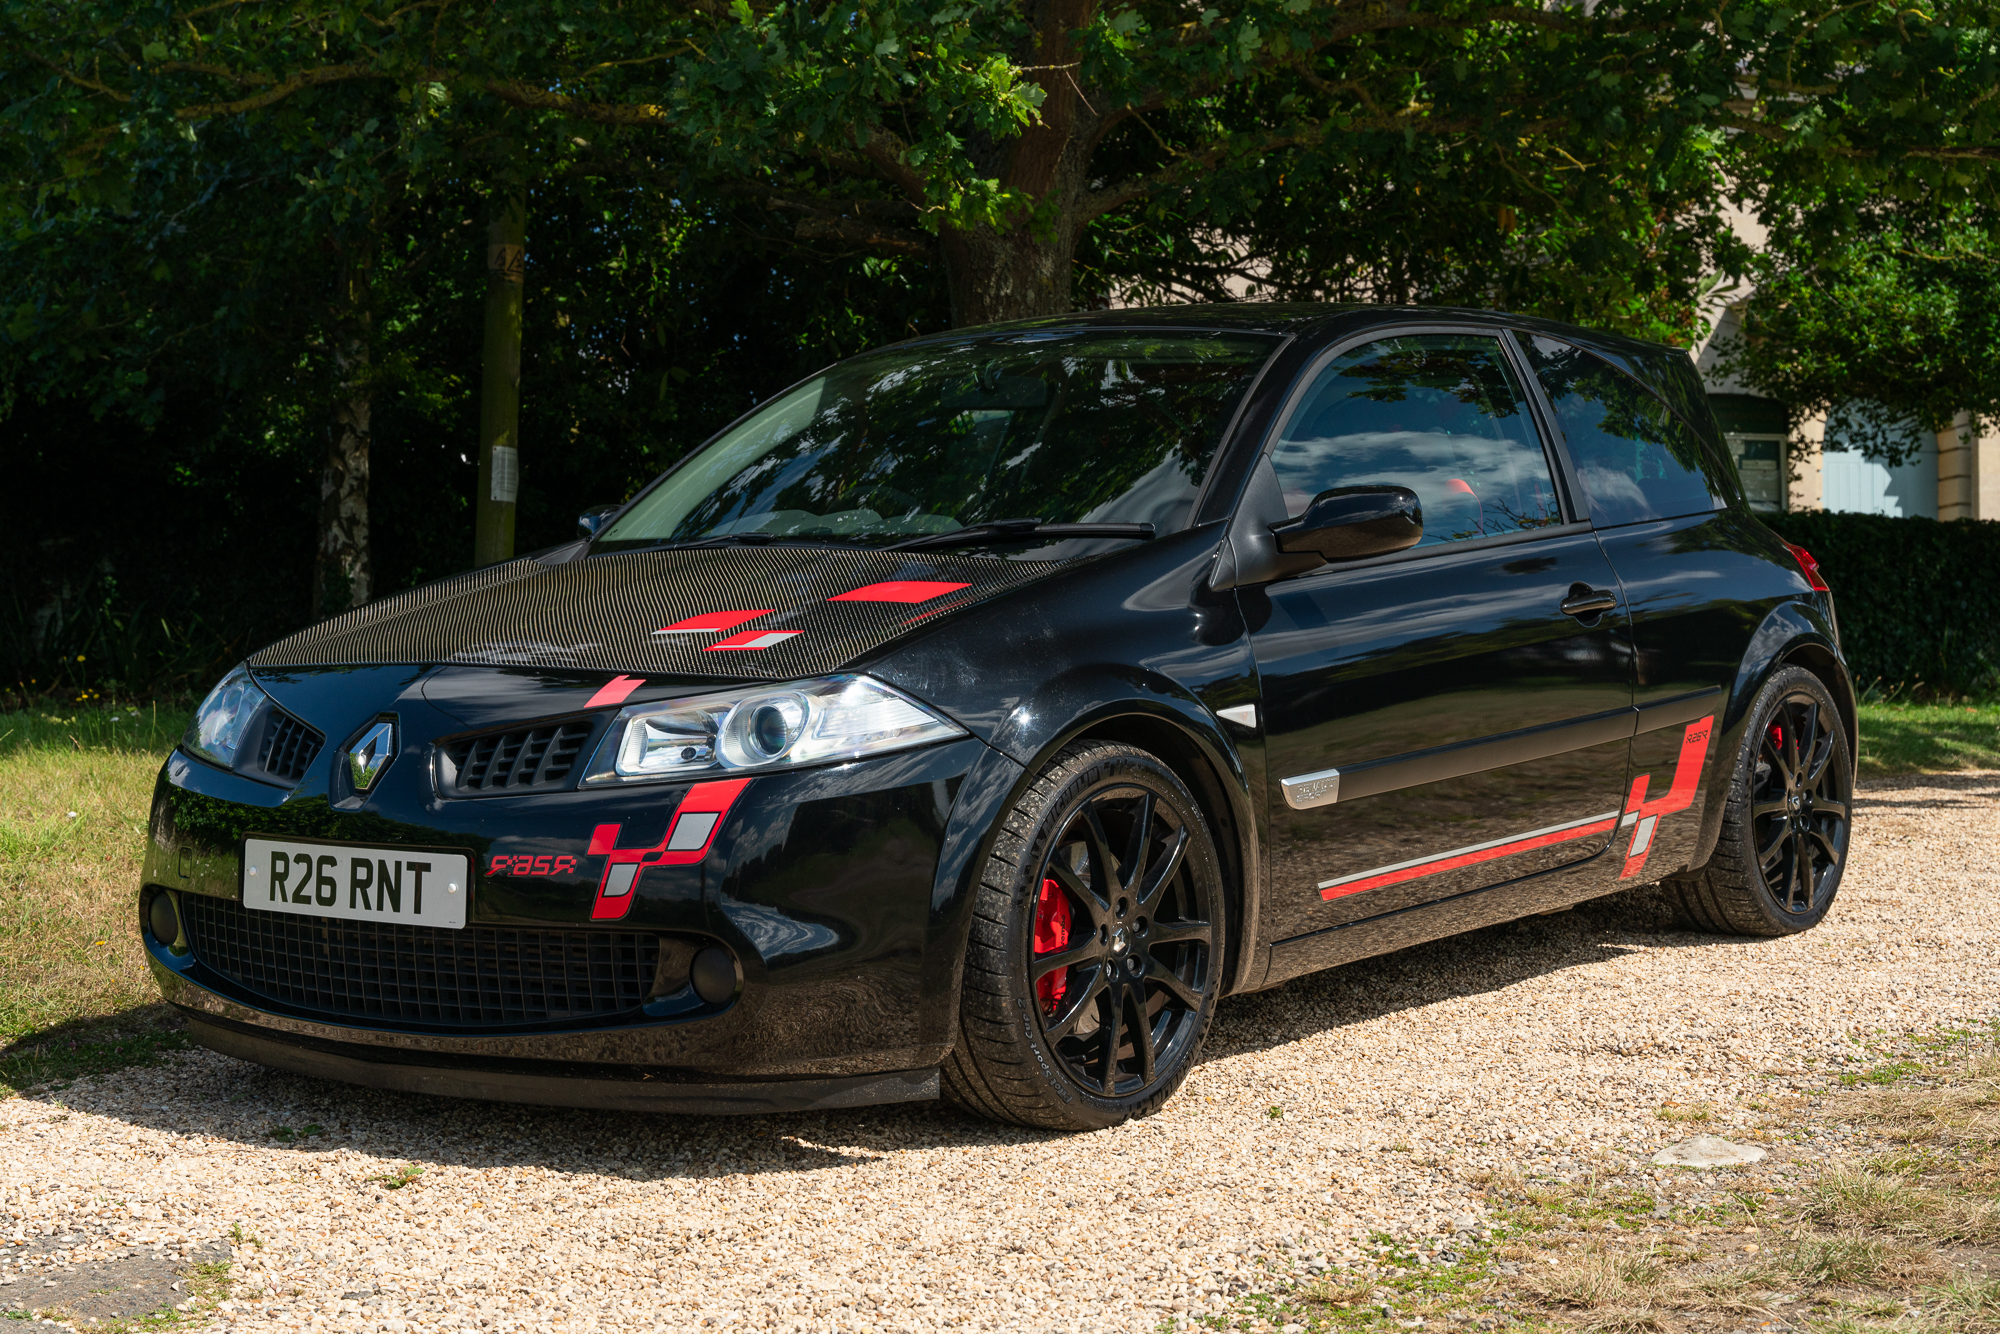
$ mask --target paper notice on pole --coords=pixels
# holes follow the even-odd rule
[[[491,449],[491,476],[490,499],[498,502],[513,503],[517,500],[519,476],[518,467],[518,451],[515,447],[496,446]]]

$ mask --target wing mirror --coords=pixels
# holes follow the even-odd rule
[[[584,511],[577,519],[577,537],[585,539],[594,539],[603,529],[609,521],[622,507],[621,505],[601,505]]]
[[[1401,551],[1417,544],[1423,536],[1422,508],[1416,492],[1401,486],[1359,486],[1328,489],[1315,497],[1301,517],[1286,524],[1270,526],[1281,553],[1310,553],[1329,561],[1358,559]]]

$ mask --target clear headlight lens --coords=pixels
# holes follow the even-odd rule
[[[592,762],[585,784],[671,779],[705,772],[786,767],[884,753],[965,735],[964,730],[887,686],[865,677],[841,676],[777,687],[754,687],[624,709]]]
[[[225,767],[233,766],[248,727],[268,697],[252,680],[246,665],[238,664],[204,698],[182,740],[183,748]]]

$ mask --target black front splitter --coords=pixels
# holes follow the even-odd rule
[[[566,1066],[561,1074],[474,1066],[417,1064],[398,1059],[369,1059],[382,1054],[365,1048],[277,1041],[242,1027],[187,1013],[189,1037],[222,1054],[285,1071],[352,1084],[412,1093],[537,1105],[703,1115],[756,1114],[824,1110],[936,1099],[940,1093],[937,1068],[842,1077],[713,1083],[696,1083],[650,1077],[643,1070],[621,1075],[602,1067],[590,1067],[588,1074]]]

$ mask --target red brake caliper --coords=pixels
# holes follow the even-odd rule
[[[1071,910],[1067,897],[1054,879],[1044,879],[1037,899],[1033,938],[1034,953],[1039,956],[1061,951],[1068,947],[1071,933]],[[1036,985],[1038,998],[1046,1012],[1053,1013],[1065,995],[1067,987],[1067,969],[1058,969],[1041,978]]]

